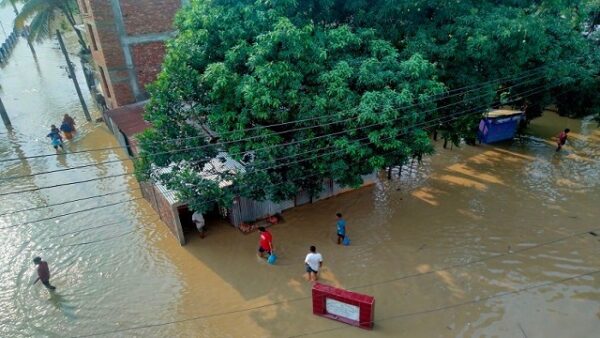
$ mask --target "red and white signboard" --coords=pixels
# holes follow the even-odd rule
[[[374,315],[374,297],[357,293],[323,284],[315,283],[312,288],[313,310],[313,314],[342,322],[365,329],[370,329],[373,327]]]

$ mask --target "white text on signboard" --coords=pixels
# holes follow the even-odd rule
[[[330,314],[349,319],[355,321],[359,321],[359,307],[354,305],[347,304],[330,298],[326,298],[326,312]]]

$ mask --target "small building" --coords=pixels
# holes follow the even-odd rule
[[[518,129],[520,123],[524,118],[524,112],[515,110],[493,110],[485,114],[479,124],[478,137],[481,143],[492,143],[512,139],[515,135]]]
[[[300,191],[290,200],[279,202],[275,202],[267,200],[258,201],[240,196],[236,196],[231,207],[225,207],[215,204],[205,217],[209,219],[217,217],[225,219],[235,227],[239,228],[241,224],[257,221],[276,214],[280,214],[291,208],[329,198],[354,189],[340,186],[330,179],[324,179],[322,185],[321,193],[316,198],[312,198],[308,192]],[[170,172],[171,168],[157,168],[156,173],[151,180],[139,183],[143,197],[148,201],[171,232],[181,245],[186,244],[186,235],[196,230],[192,220],[193,210],[189,209],[186,203],[178,200],[176,192],[168,189],[159,179],[159,175]],[[104,119],[110,131],[115,135],[121,146],[127,149],[129,156],[133,157],[138,153],[136,135],[151,126],[143,118],[145,101],[110,110],[104,113]],[[233,159],[226,152],[221,152],[215,158],[208,162],[199,174],[205,178],[215,180],[220,179],[218,173],[244,171],[244,165]],[[363,186],[373,185],[378,177],[375,173],[363,176]],[[218,185],[225,190],[232,182],[222,181]]]
[[[324,179],[322,190],[317,198],[311,199],[310,194],[306,192],[300,192],[291,200],[276,202],[268,200],[260,201],[240,196],[235,197],[231,207],[225,207],[215,204],[209,212],[208,218],[215,217],[225,219],[237,229],[244,223],[249,223],[264,219],[275,214],[280,214],[289,209],[335,196],[354,189],[341,187],[330,179]],[[175,192],[167,188],[158,178],[162,174],[170,172],[170,168],[162,168],[157,170],[157,174],[150,182],[140,182],[143,196],[153,207],[159,213],[160,217],[181,245],[186,245],[186,235],[195,231],[192,219],[193,210],[190,210],[186,204],[178,200]],[[204,170],[198,174],[205,178],[215,180],[219,177],[216,173],[244,171],[243,165],[233,159],[223,151],[205,165]],[[363,186],[374,184],[376,179],[376,174],[363,176]],[[218,185],[225,190],[232,182],[222,181]]]

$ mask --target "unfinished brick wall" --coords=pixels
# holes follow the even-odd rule
[[[180,245],[185,245],[185,240],[182,228],[179,222],[179,215],[174,213],[173,207],[168,202],[155,187],[151,182],[140,182],[140,186],[143,197],[150,203],[152,207],[159,215],[161,220],[168,228]]]
[[[135,35],[159,33],[173,30],[173,19],[181,4],[181,0],[120,0],[126,31],[128,35]]]
[[[174,16],[185,0],[78,0],[81,15],[95,62],[104,94],[108,105],[113,108],[145,100],[147,96],[145,89],[146,85],[154,81],[161,68],[162,61],[165,53],[165,41],[174,34],[173,24]],[[104,80],[99,73],[104,73]]]
[[[139,84],[143,87],[155,80],[161,69],[161,65],[165,54],[165,44],[162,42],[148,42],[150,43],[137,44],[132,46],[132,51],[134,63],[137,65],[136,70],[136,76]]]

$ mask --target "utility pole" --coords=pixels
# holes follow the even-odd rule
[[[12,125],[5,108],[3,104],[1,97],[0,100],[0,114],[4,123],[4,124],[7,129],[11,129],[12,127]]]
[[[60,47],[67,63],[68,70],[70,76],[73,81],[74,85],[80,101],[87,121],[91,121],[92,120],[88,110],[84,99],[77,81],[73,66],[69,58],[65,45],[63,41],[62,36],[59,30],[55,30],[59,41]]]
[[[16,15],[19,15],[19,12],[14,2],[14,0],[9,0],[9,1],[11,4]]]

